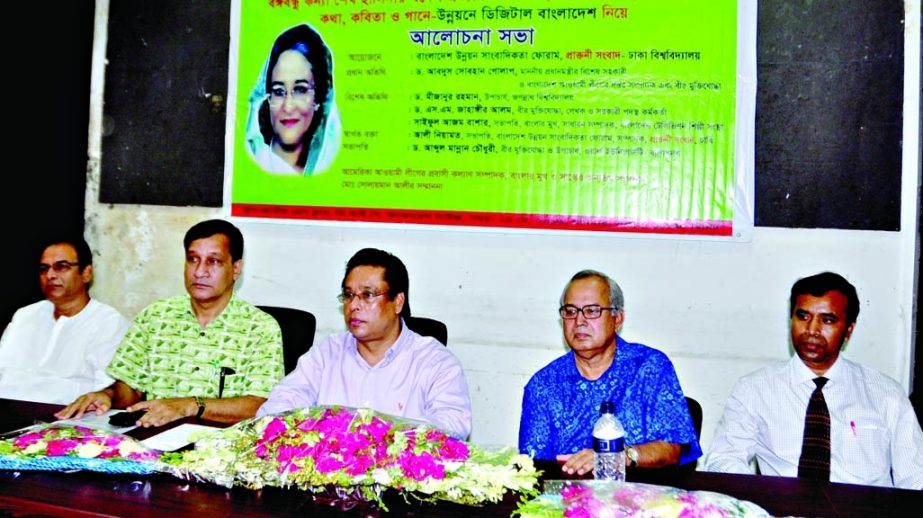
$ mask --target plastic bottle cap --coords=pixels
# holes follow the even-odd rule
[[[615,414],[615,406],[613,402],[609,401],[603,401],[600,406],[600,414]]]

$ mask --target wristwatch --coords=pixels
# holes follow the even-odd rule
[[[639,458],[638,450],[631,446],[626,448],[626,456],[628,460],[628,466],[633,467],[637,466]]]
[[[199,396],[195,396],[194,398],[196,406],[198,406],[198,410],[195,416],[197,419],[201,417],[205,410],[205,401],[203,397]]]

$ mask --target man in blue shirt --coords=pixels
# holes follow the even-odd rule
[[[625,429],[627,465],[654,467],[692,462],[702,454],[694,426],[672,363],[662,352],[644,345],[627,342],[618,336],[625,317],[623,292],[613,280],[601,272],[585,270],[574,275],[564,290],[559,311],[563,320],[564,337],[571,351],[553,361],[534,375],[525,388],[519,435],[519,450],[538,459],[556,459],[564,462],[563,472],[583,474],[593,470],[592,429],[602,401],[615,402],[617,416]]]

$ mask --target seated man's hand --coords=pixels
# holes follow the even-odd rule
[[[147,410],[147,412],[138,420],[137,425],[144,427],[153,427],[162,426],[176,420],[189,416],[194,415],[198,407],[193,398],[173,398],[169,399],[165,399],[142,401],[135,403],[126,409],[130,411]]]
[[[95,410],[96,415],[100,415],[108,411],[112,406],[112,399],[109,393],[104,391],[86,393],[64,408],[53,415],[59,419],[68,419],[72,417],[79,418],[86,412]]]
[[[570,475],[583,475],[593,471],[595,458],[593,450],[588,448],[579,451],[573,454],[563,455],[557,455],[556,460],[565,462],[561,468],[563,472]]]

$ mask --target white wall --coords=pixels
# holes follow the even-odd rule
[[[470,386],[475,418],[472,440],[484,444],[516,444],[522,388],[531,374],[564,351],[556,310],[561,289],[570,275],[582,268],[597,268],[616,278],[625,290],[627,314],[623,337],[659,348],[672,357],[685,392],[700,401],[704,409],[703,446],[707,448],[726,398],[738,376],[789,356],[787,325],[787,293],[794,279],[826,269],[843,273],[858,287],[863,309],[847,354],[895,378],[908,390],[912,365],[911,340],[916,233],[919,129],[919,0],[909,0],[907,24],[902,211],[902,232],[884,232],[757,228],[751,243],[733,243],[611,236],[579,236],[334,226],[288,225],[240,221],[246,240],[244,275],[237,287],[241,296],[254,303],[284,305],[306,309],[318,316],[318,337],[344,329],[335,298],[346,260],[359,248],[370,246],[386,249],[402,258],[410,271],[413,314],[440,319],[448,324],[450,348],[463,362]],[[89,181],[87,199],[87,236],[97,253],[94,295],[131,315],[156,298],[182,292],[182,233],[196,221],[225,214],[218,210],[98,204],[102,66],[95,66],[91,116]],[[105,37],[104,18],[98,18],[97,37]],[[107,2],[96,3],[105,15]]]

